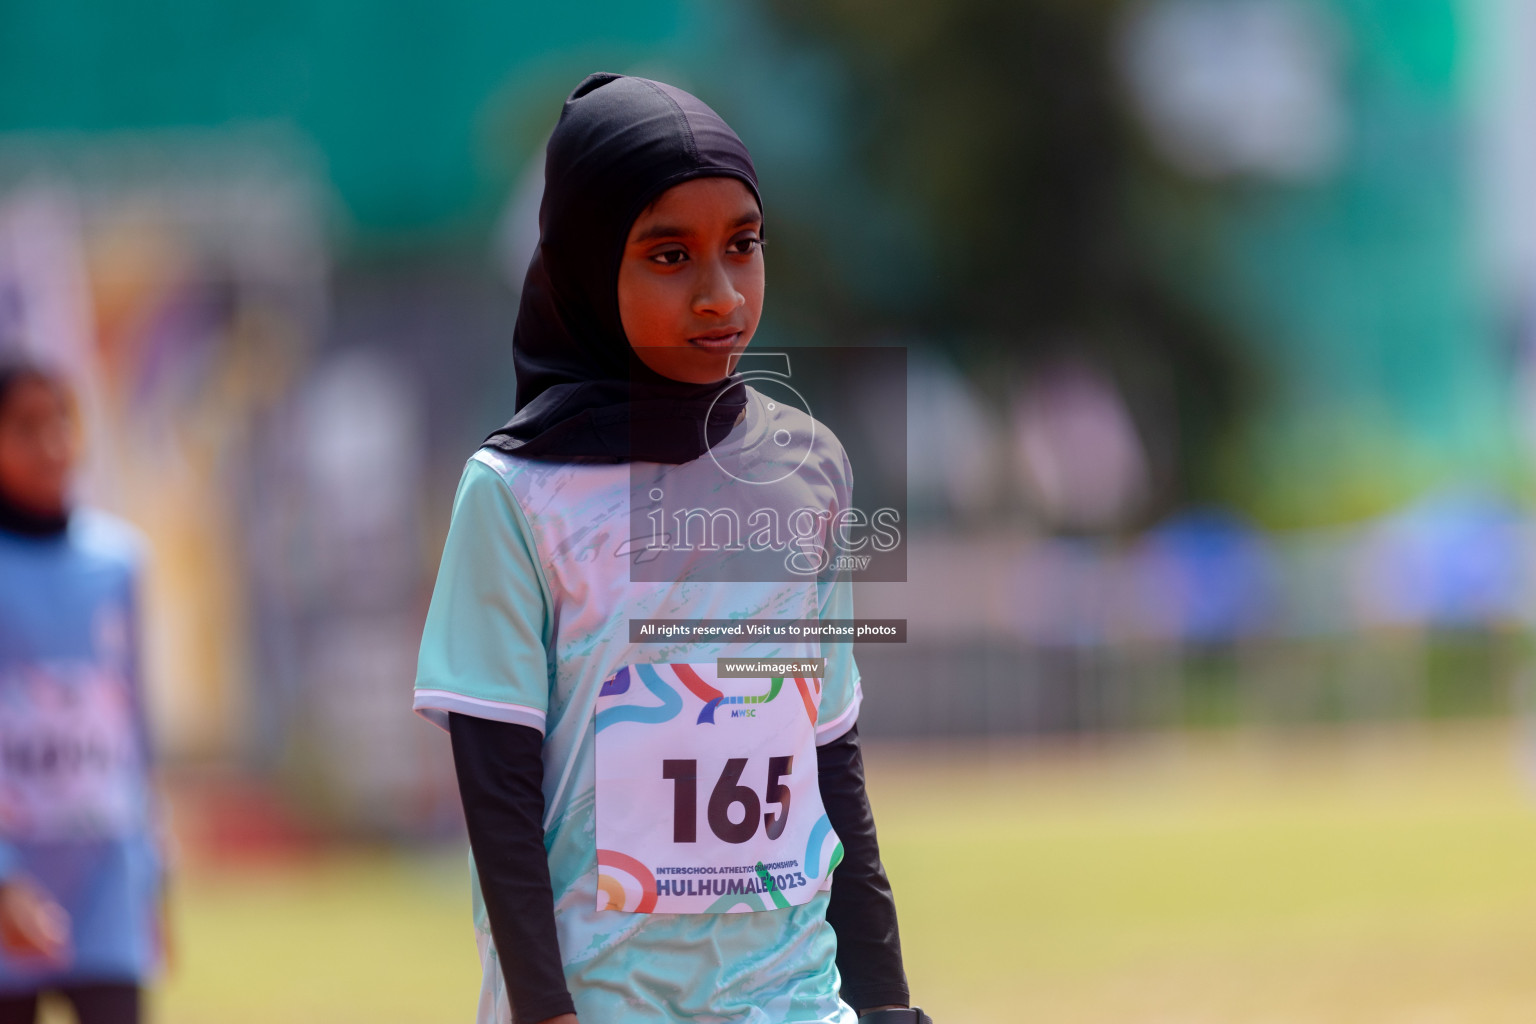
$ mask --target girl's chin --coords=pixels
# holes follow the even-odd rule
[[[690,343],[680,346],[637,349],[636,354],[648,368],[668,378],[686,383],[705,384],[717,382],[729,376],[733,370],[744,347],[735,341],[716,347]]]

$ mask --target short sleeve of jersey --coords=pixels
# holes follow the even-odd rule
[[[450,526],[424,629],[412,705],[417,712],[446,730],[449,711],[544,729],[549,695],[547,644],[550,636],[549,591],[536,555],[530,527],[510,487],[493,468],[473,457],[467,464],[454,501]]]
[[[822,642],[822,650],[825,661],[823,687],[818,710],[816,742],[822,746],[841,737],[855,724],[862,698],[860,675],[854,658],[852,642]],[[851,577],[845,572],[838,572],[834,577],[817,580],[819,620],[854,618]],[[838,445],[842,476],[835,501],[839,508],[851,506],[852,473],[846,455]]]

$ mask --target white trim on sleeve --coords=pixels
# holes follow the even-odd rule
[[[852,700],[842,712],[832,719],[816,726],[816,745],[821,746],[836,740],[849,731],[856,722],[858,713],[862,700],[862,685],[856,682]]]
[[[414,691],[413,709],[424,718],[446,731],[448,727],[448,712],[454,712],[487,719],[532,727],[544,734],[547,714],[542,710],[524,705],[472,697],[441,689],[418,689]]]

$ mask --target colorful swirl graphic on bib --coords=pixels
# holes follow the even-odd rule
[[[661,705],[623,705],[598,711],[596,717],[596,730],[600,732],[609,726],[623,722],[654,724],[667,722],[681,712],[683,705],[682,697],[661,678],[652,665],[641,664],[633,666],[648,690],[661,701]],[[618,671],[614,677],[604,683],[599,697],[625,694],[630,689],[630,670],[627,666]]]
[[[695,724],[714,724],[714,710],[723,705],[752,705],[769,703],[777,697],[784,684],[784,677],[771,677],[769,690],[766,694],[741,696],[726,696],[717,688],[707,683],[688,664],[671,664],[672,668],[682,683],[705,703]]]
[[[776,908],[785,909],[790,905],[777,888],[773,878],[762,861],[758,861],[756,865],[756,872],[760,881],[770,894]]]
[[[606,908],[599,905],[599,909],[649,913],[653,912],[658,898],[655,877],[647,867],[635,858],[615,851],[599,849],[597,853],[598,866],[598,890],[609,898]]]
[[[826,849],[828,838],[835,838],[829,818],[824,813],[817,821],[808,840],[803,862],[805,874],[812,879],[824,878],[832,872],[842,860],[844,852],[841,842],[837,841],[829,853]]]
[[[673,664],[671,666],[682,683],[696,696],[706,703],[699,715],[696,724],[713,723],[713,712],[724,697],[723,692],[708,683],[688,664]]]
[[[821,679],[812,677],[809,685],[814,686],[816,694],[814,699],[806,678],[795,677],[795,681],[811,724],[815,725],[818,720],[818,702],[821,690]]]
[[[754,893],[729,894],[722,896],[707,908],[707,913],[728,913],[739,907],[745,907],[749,912],[767,910],[760,894]]]

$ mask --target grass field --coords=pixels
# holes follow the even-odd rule
[[[1536,785],[1522,765],[1536,762],[1512,726],[1484,724],[1265,736],[1233,734],[1012,749],[1000,745],[878,746],[869,752],[871,787],[889,869],[898,894],[914,996],[943,1024],[1050,1022],[1057,1024],[1278,1024],[1282,1022],[1527,1024],[1536,1019]],[[179,963],[154,1001],[161,1024],[394,1024],[471,1021],[478,982],[463,855],[352,854],[240,874],[197,872],[182,879],[175,901]]]

